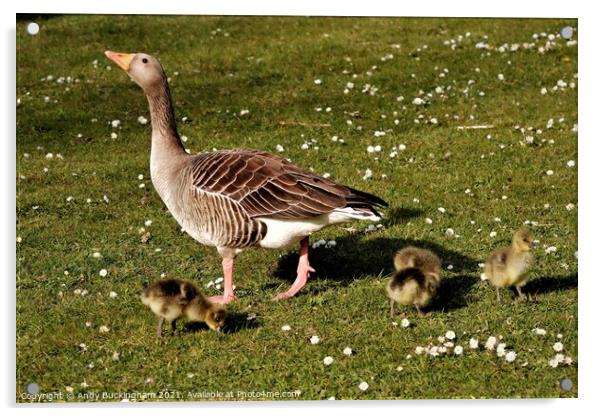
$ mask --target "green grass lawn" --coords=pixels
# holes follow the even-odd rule
[[[17,196],[17,315],[16,400],[25,401],[26,385],[37,382],[41,393],[61,392],[68,401],[120,400],[93,394],[172,392],[165,397],[192,401],[212,392],[260,392],[294,392],[298,400],[349,399],[577,397],[577,167],[566,162],[577,161],[577,46],[559,38],[549,42],[546,35],[577,24],[576,20],[494,19],[294,18],[90,16],[39,18],[41,30],[37,37],[25,33],[26,20],[17,20]],[[150,126],[136,120],[149,115],[143,92],[103,55],[105,49],[148,52],[160,58],[170,78],[179,130],[191,152],[240,147],[263,149],[285,157],[302,167],[378,196],[390,202],[382,228],[367,232],[368,223],[352,223],[325,229],[311,238],[337,241],[336,247],[311,250],[311,262],[317,271],[298,297],[275,303],[270,298],[290,285],[295,273],[296,251],[247,250],[238,257],[234,279],[239,300],[230,305],[226,333],[219,334],[190,324],[174,337],[155,338],[156,317],[138,301],[143,285],[164,276],[195,280],[209,296],[221,292],[209,283],[222,275],[219,255],[182,233],[152,187],[149,176]],[[392,254],[409,243],[433,249],[443,259],[444,281],[429,318],[419,319],[411,308],[406,311],[412,326],[403,329],[398,318],[390,319],[384,285],[392,271]],[[512,233],[526,222],[540,243],[526,290],[531,300],[520,304],[511,290],[503,291],[502,304],[497,304],[493,287],[480,279],[482,263],[491,250],[509,244]],[[416,355],[416,346],[440,345],[439,337],[454,330],[454,344],[464,346],[464,354]],[[513,363],[482,347],[489,336],[496,336],[518,355]],[[550,366],[557,340],[574,363]],[[560,379],[572,379],[572,390],[561,390]],[[471,336],[479,339],[479,350],[467,347]],[[144,244],[140,236],[147,230],[153,237]],[[381,146],[382,152],[368,153],[367,146]],[[476,125],[493,127],[484,129],[458,129]],[[321,337],[318,345],[308,342],[313,335]],[[534,334],[535,327],[547,330],[545,335]],[[335,360],[328,366],[322,362],[329,355]]]

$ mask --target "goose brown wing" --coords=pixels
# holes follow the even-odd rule
[[[192,172],[192,184],[200,190],[225,196],[238,202],[250,217],[265,217],[294,219],[314,217],[331,212],[338,208],[350,207],[374,211],[374,206],[387,206],[380,198],[353,189],[301,169],[289,162],[266,152],[251,150],[226,150],[197,155],[193,161]]]

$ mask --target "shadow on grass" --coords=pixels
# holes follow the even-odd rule
[[[222,330],[222,334],[230,334],[245,330],[250,330],[255,329],[261,326],[257,319],[247,320],[247,314],[232,312],[227,314],[225,324]],[[184,326],[183,331],[187,333],[193,333],[201,331],[210,331],[210,328],[203,322],[187,322]]]
[[[470,274],[450,277],[444,277],[441,282],[437,295],[430,306],[426,310],[426,312],[431,311],[443,312],[450,311],[467,306],[468,302],[468,294],[474,285],[479,282],[478,272]]]
[[[578,275],[577,273],[567,276],[555,276],[536,278],[528,282],[523,291],[528,295],[534,296],[551,292],[555,292],[573,289],[578,287]]]

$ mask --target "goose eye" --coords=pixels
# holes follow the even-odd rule
[[[142,61],[144,64],[148,63],[148,59],[147,58],[143,58]]]

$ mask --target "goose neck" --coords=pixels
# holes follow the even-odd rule
[[[159,147],[169,149],[178,153],[184,153],[184,148],[182,144],[177,130],[172,102],[168,85],[165,79],[161,86],[147,93],[152,128],[153,146],[159,145]]]

